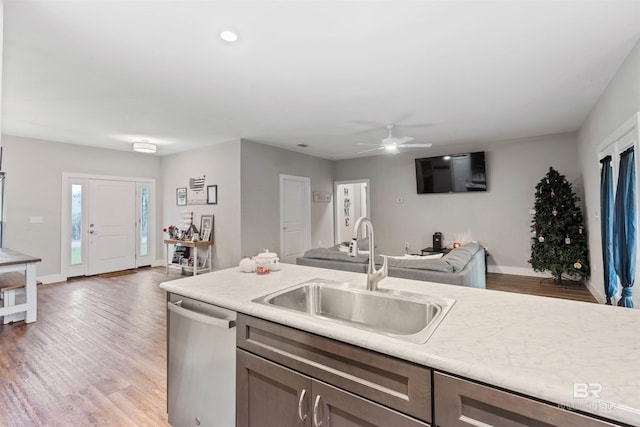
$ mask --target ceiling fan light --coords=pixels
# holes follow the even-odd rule
[[[227,30],[220,33],[220,36],[222,40],[232,43],[238,40],[238,36],[235,32],[228,30]]]
[[[394,153],[394,154],[399,152],[398,146],[395,144],[389,144],[391,145],[387,145],[384,147],[385,151],[390,153]]]
[[[155,153],[157,149],[156,145],[151,143],[145,142],[137,142],[133,143],[133,150],[137,152],[146,153]]]

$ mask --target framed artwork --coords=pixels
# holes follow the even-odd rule
[[[178,206],[186,206],[187,204],[187,190],[186,186],[181,188],[177,188],[176,191],[176,201]]]
[[[202,231],[201,239],[204,241],[208,241],[211,240],[211,230],[207,230],[209,229]]]
[[[200,230],[203,235],[207,229],[211,232],[212,229],[213,231],[214,219],[214,215],[202,215],[201,218]],[[204,237],[203,240],[205,240]]]
[[[217,185],[210,185],[208,186],[207,187],[207,204],[217,204]]]

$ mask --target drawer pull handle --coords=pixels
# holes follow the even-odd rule
[[[313,409],[313,417],[314,427],[320,427],[322,426],[323,422],[322,418],[319,418],[319,408],[321,399],[321,395],[318,395],[315,400],[315,401]]]
[[[307,418],[307,414],[302,412],[303,410],[302,405],[303,407],[303,402],[305,401],[306,391],[306,389],[302,389],[299,399],[298,404],[298,416],[300,420],[304,422]]]

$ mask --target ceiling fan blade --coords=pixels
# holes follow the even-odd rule
[[[357,154],[360,154],[368,152],[381,150],[385,148],[380,146],[379,147],[362,151],[357,152]]]
[[[381,144],[365,143],[357,143],[357,145],[363,145],[372,146],[376,146],[380,147],[381,145]]]
[[[432,144],[430,143],[425,143],[421,144],[404,144],[400,147],[407,148],[428,148],[432,147]]]
[[[415,138],[409,137],[401,137],[403,138],[399,138],[395,143],[395,145],[403,145],[408,142],[412,141]]]

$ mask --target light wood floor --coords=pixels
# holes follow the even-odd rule
[[[487,289],[550,297],[596,303],[597,301],[588,289],[583,285],[568,282],[563,285],[555,285],[552,279],[546,279],[542,281],[536,277],[509,275],[493,273],[487,273]]]
[[[140,269],[136,274],[110,278],[91,277],[60,283],[38,286],[38,321],[29,325],[20,322],[9,325],[0,325],[0,426],[167,426],[166,407],[166,321],[164,292],[157,286],[160,282],[179,277],[174,273],[167,277],[163,268]],[[535,278],[489,274],[487,288],[588,301],[595,301],[585,289],[563,288],[552,285],[540,285]],[[0,280],[17,280],[9,275],[2,275]]]
[[[135,274],[106,279],[96,277],[38,286],[38,321],[27,326],[24,322],[0,326],[0,426],[167,426],[166,407],[166,349],[165,294],[157,285],[167,279],[163,268],[141,269]]]

